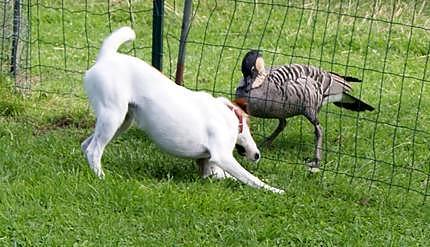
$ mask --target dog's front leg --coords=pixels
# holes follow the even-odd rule
[[[233,177],[214,163],[209,161],[208,159],[199,159],[196,161],[199,171],[199,173],[203,178],[212,177],[210,178],[221,179],[229,178],[236,179]]]
[[[211,157],[208,162],[212,162],[218,165],[222,169],[240,181],[252,187],[257,188],[263,188],[270,191],[277,193],[284,193],[284,191],[270,186],[263,182],[258,178],[253,175],[241,166],[235,159],[232,154],[225,156],[218,156],[218,158],[211,153]]]

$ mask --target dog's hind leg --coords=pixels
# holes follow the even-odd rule
[[[94,133],[82,143],[82,148],[87,158],[89,165],[94,172],[98,177],[102,178],[104,177],[104,173],[101,166],[101,159],[104,149],[113,137],[124,121],[126,113],[118,114],[118,111],[114,111],[107,109],[102,110],[104,111],[99,111],[100,113],[97,117],[96,125]]]
[[[117,137],[122,133],[128,129],[131,125],[134,119],[134,114],[130,109],[127,113],[123,122],[116,132],[113,138],[112,139],[116,138]],[[85,152],[94,135],[92,133],[81,145],[81,149]]]
[[[92,134],[82,142],[81,147],[82,150],[85,154],[87,149],[87,148],[93,137],[93,134]]]
[[[123,122],[116,132],[113,138],[112,139],[116,138],[118,136],[125,131],[130,127],[134,119],[134,114],[133,112],[129,110],[127,113]],[[92,133],[83,143],[82,141],[81,148],[84,153],[85,153],[89,144],[91,141],[94,135]]]
[[[232,154],[226,156],[218,157],[218,160],[211,152],[211,157],[208,162],[214,162],[222,169],[240,181],[252,187],[257,188],[263,188],[270,191],[277,193],[284,193],[284,191],[270,186],[261,181],[261,180],[253,175],[240,165],[235,159]]]
[[[131,110],[129,105],[129,109],[126,115],[124,120],[121,125],[116,132],[113,138],[113,139],[117,137],[122,133],[128,129],[131,125],[133,123],[134,117],[134,113],[132,109]]]

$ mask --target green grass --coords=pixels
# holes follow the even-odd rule
[[[67,11],[61,12],[61,2],[45,0],[31,6],[31,47],[27,64],[22,60],[23,68],[16,82],[18,86],[30,86],[31,90],[18,90],[7,75],[7,57],[2,56],[0,84],[0,228],[0,245],[55,245],[100,246],[111,245],[156,246],[164,245],[207,246],[315,246],[320,245],[355,246],[426,246],[430,237],[429,175],[430,171],[429,138],[430,106],[428,57],[430,40],[429,5],[425,2],[415,5],[405,2],[377,2],[375,9],[373,1],[348,2],[330,1],[305,2],[304,9],[301,2],[272,1],[280,4],[272,8],[268,1],[259,1],[255,8],[247,1],[208,1],[194,2],[195,13],[187,47],[185,86],[195,90],[203,90],[230,97],[240,77],[240,62],[248,48],[262,49],[267,64],[304,63],[362,78],[364,83],[354,86],[353,93],[376,107],[377,111],[359,115],[330,106],[324,107],[320,115],[325,132],[323,172],[310,177],[303,164],[313,151],[313,128],[302,116],[289,120],[287,128],[270,148],[262,150],[263,160],[256,165],[237,157],[247,169],[272,185],[285,189],[287,194],[281,196],[250,188],[237,182],[204,180],[199,177],[192,161],[172,157],[162,152],[138,129],[132,128],[109,145],[103,157],[106,180],[99,180],[91,172],[80,150],[80,144],[91,132],[95,121],[82,89],[82,73],[93,63],[102,39],[113,29],[130,23],[128,1],[111,1],[110,25],[105,1],[89,1],[87,5],[78,1],[63,1]],[[133,1],[132,8],[137,40],[120,48],[147,61],[151,61],[151,1]],[[164,73],[174,77],[181,21],[182,6],[176,1],[166,1]],[[254,138],[260,140],[275,128],[277,121],[252,119]]]

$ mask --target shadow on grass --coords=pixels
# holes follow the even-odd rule
[[[150,178],[160,180],[193,181],[199,178],[198,171],[193,160],[177,158],[162,151],[140,130],[136,128],[131,128],[111,142],[108,146],[103,156],[103,168],[126,178]]]

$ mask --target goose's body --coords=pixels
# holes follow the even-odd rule
[[[271,143],[276,137],[286,126],[286,118],[298,115],[303,115],[314,125],[316,138],[315,159],[309,164],[311,168],[317,170],[321,159],[322,141],[322,130],[318,118],[318,113],[323,105],[326,103],[332,102],[337,106],[354,111],[371,111],[375,108],[347,93],[351,91],[351,82],[361,82],[361,80],[352,77],[342,76],[331,72],[327,72],[312,66],[298,64],[294,64],[279,66],[267,69],[264,68],[264,60],[258,52],[254,51],[250,51],[245,56],[242,63],[242,70],[243,76],[236,90],[236,98],[245,98],[247,102],[246,109],[251,116],[263,118],[274,118],[279,119],[279,124],[275,131],[263,142],[266,144]]]

